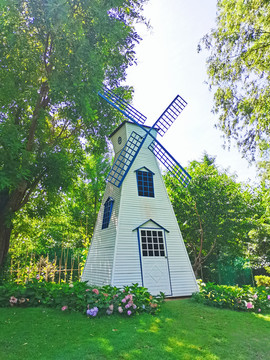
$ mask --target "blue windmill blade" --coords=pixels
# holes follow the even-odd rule
[[[158,119],[152,127],[157,128],[160,135],[163,136],[172,124],[183,110],[187,104],[187,103],[181,96],[177,95],[175,98],[162,114]]]
[[[134,161],[137,155],[145,140],[146,136],[144,137],[140,136],[137,132],[133,131],[127,141],[113,165],[105,181],[107,181],[111,183],[117,187],[120,187],[122,183]]]
[[[184,187],[187,187],[191,179],[191,177],[186,171],[172,156],[157,140],[153,140],[148,147],[158,159],[172,174]]]
[[[139,124],[143,125],[147,118],[146,116],[145,116],[120,97],[114,94],[112,91],[105,87],[103,87],[103,92],[98,92],[98,95],[104,99],[115,108],[118,110],[125,116],[132,121]]]

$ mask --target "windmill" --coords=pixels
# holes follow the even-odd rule
[[[151,129],[157,129],[158,133],[163,137],[169,128],[180,114],[187,104],[185,100],[180,96],[178,94],[152,126],[152,127],[147,130],[142,126],[147,119],[146,117],[128,103],[116,95],[110,90],[104,87],[103,92],[99,92],[99,95],[115,108],[121,112],[124,116],[145,130],[145,136],[140,136],[135,130],[130,136],[108,175],[107,180],[115,186],[120,187],[140,150],[146,140],[147,136],[151,136],[153,140],[148,147],[150,151],[152,151],[159,160],[173,175],[182,185],[187,186],[191,178],[189,174],[185,170],[151,133]]]
[[[92,285],[103,285],[107,284],[120,287],[134,283],[147,287],[152,294],[156,294],[162,291],[168,296],[187,296],[198,290],[196,281],[178,224],[164,184],[158,161],[170,171],[180,184],[186,187],[192,178],[164,147],[156,138],[158,134],[163,136],[186,106],[186,101],[178,95],[174,99],[151,127],[144,125],[147,118],[124,100],[116,95],[113,91],[104,87],[99,96],[105,100],[127,118],[110,136],[114,147],[115,155],[115,161],[106,179],[107,184],[84,269],[82,279]]]

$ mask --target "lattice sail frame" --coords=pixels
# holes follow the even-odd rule
[[[105,87],[103,87],[103,93],[99,92],[98,95],[104,99],[109,103],[115,108],[118,110],[129,119],[138,123],[142,125],[144,124],[144,123],[147,119],[147,117],[145,116],[133,107],[127,102],[115,94],[110,90]]]
[[[157,140],[153,140],[148,147],[149,149],[157,158],[177,179],[184,187],[187,187],[191,179],[191,177],[187,172],[174,158]]]
[[[144,138],[134,131],[133,131],[127,141],[113,165],[106,179],[108,181],[114,185],[120,187],[123,181],[125,176],[129,170],[136,157],[136,155],[139,151],[143,143]]]
[[[187,103],[181,96],[177,95],[175,98],[162,114],[158,119],[153,126],[153,127],[158,129],[158,132],[162,137],[180,114],[183,110],[187,104]]]
[[[99,92],[99,95],[133,122],[142,128],[146,133],[144,137],[133,131],[112,167],[112,168],[108,175],[106,180],[117,187],[120,187],[148,135],[154,139],[148,147],[149,149],[167,169],[167,170],[171,172],[184,187],[188,186],[191,179],[191,177],[185,170],[151,133],[151,130],[155,128],[161,136],[163,136],[185,107],[187,103],[183,98],[178,95],[174,99],[161,115],[151,128],[146,129],[143,125],[147,118],[124,100],[117,96],[110,90],[104,87],[103,89],[103,93]]]

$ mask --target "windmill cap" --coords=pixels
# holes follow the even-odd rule
[[[122,122],[109,136],[110,139],[115,133],[116,133],[120,130],[119,129],[127,123],[139,126],[139,127],[143,127],[146,128],[151,129],[151,126],[141,125],[139,125],[133,122],[125,120],[125,121]],[[156,128],[152,128],[155,129],[157,131],[159,130]]]

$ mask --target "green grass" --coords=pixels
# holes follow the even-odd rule
[[[97,360],[108,359],[120,360],[130,359],[134,360],[169,359],[207,359],[238,359],[249,360],[270,359],[270,315],[235,312],[230,310],[225,310],[208,307],[194,302],[190,299],[165,302],[159,315],[154,316],[146,314],[128,318],[119,316],[95,318],[89,318],[77,313],[68,313],[46,308],[0,308],[0,359],[7,360],[41,359],[48,360],[61,359],[65,360],[74,359],[78,360],[91,359]]]

